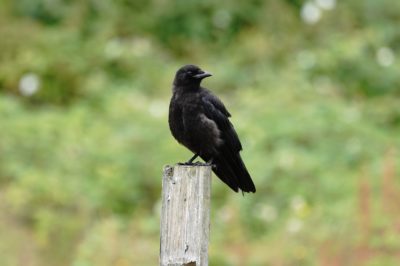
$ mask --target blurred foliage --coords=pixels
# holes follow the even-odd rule
[[[181,0],[172,1],[84,0],[0,0],[0,265],[70,265],[74,266],[105,265],[156,265],[158,261],[159,217],[162,166],[189,159],[190,153],[175,142],[170,135],[167,124],[168,105],[174,73],[182,64],[195,63],[215,74],[204,83],[222,97],[231,112],[244,147],[243,156],[257,185],[257,194],[243,196],[233,193],[217,179],[213,181],[210,265],[397,265],[400,245],[399,225],[400,187],[399,181],[400,125],[400,64],[397,57],[400,50],[400,2],[389,0],[374,1],[292,0],[211,1]]]

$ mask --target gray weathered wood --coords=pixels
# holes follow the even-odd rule
[[[210,224],[209,216],[210,210],[211,172],[211,167],[207,166],[188,166],[176,165],[173,167],[167,165],[164,169],[162,185],[162,205],[161,222],[160,255],[160,266],[180,266],[189,265],[204,266],[208,265],[208,247]]]

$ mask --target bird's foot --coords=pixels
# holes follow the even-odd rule
[[[177,165],[186,166],[191,166],[196,165],[196,163],[190,162],[185,162],[181,163],[183,162],[178,162]]]
[[[212,159],[204,163],[200,162],[196,162],[195,164],[201,166],[208,166],[215,167],[215,164],[213,164],[213,160]]]
[[[194,156],[190,158],[187,162],[183,163],[178,163],[178,165],[191,165],[195,164],[192,162],[200,155],[196,153],[197,154],[192,155]]]
[[[182,162],[177,163],[177,165],[184,166],[208,166],[215,167],[215,164],[211,163],[213,162],[209,162],[203,163],[205,162],[196,161],[198,162],[186,162],[182,163]]]
[[[213,163],[214,159],[212,159],[214,158],[210,159],[207,163],[209,166],[213,167],[217,166]]]

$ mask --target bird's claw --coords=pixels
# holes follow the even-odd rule
[[[215,167],[215,164],[211,163],[213,162],[208,162],[204,163],[199,161],[195,162],[187,162],[181,163],[183,162],[178,162],[177,165],[184,166],[208,166]]]
[[[216,165],[212,163],[207,163],[204,165],[211,166],[211,168],[216,168]]]
[[[193,163],[197,166],[207,166],[216,167],[214,166],[216,165],[211,162],[204,162],[206,163],[201,162],[197,161],[199,162]]]
[[[181,163],[183,162],[178,162],[177,165],[186,166],[191,166],[196,164],[197,163],[189,162],[185,162]]]

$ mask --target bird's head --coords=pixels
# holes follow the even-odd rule
[[[177,86],[197,86],[200,84],[201,80],[207,77],[212,76],[211,74],[202,70],[197,66],[193,65],[186,65],[182,67],[176,72],[176,73],[174,81],[174,85]]]

